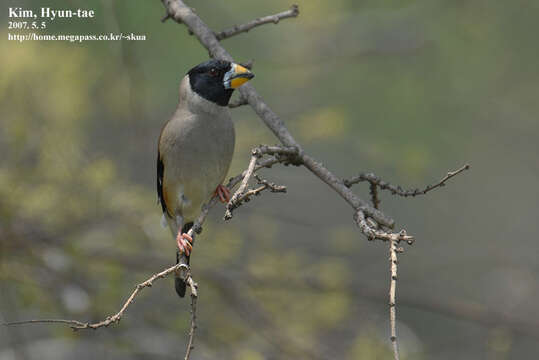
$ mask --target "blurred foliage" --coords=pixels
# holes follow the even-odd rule
[[[462,163],[472,162],[472,171],[424,199],[404,200],[383,196],[382,207],[419,240],[401,256],[398,289],[398,329],[403,359],[501,359],[533,357],[539,345],[537,262],[539,149],[538,140],[539,49],[536,39],[539,8],[537,1],[360,0],[299,1],[301,17],[258,29],[223,42],[239,62],[254,58],[255,86],[308,150],[343,177],[370,170],[393,182],[414,187],[431,182]],[[119,32],[147,35],[146,42],[8,42],[5,29],[0,44],[0,313],[2,320],[55,317],[99,320],[115,312],[135,284],[174,262],[174,243],[167,229],[162,229],[154,188],[156,145],[159,129],[176,107],[178,83],[186,70],[207,58],[207,53],[182,25],[159,22],[164,12],[159,1],[46,1],[51,8],[92,8],[97,12],[94,20],[57,20],[48,26],[47,33],[84,34]],[[384,244],[366,242],[353,226],[349,207],[302,169],[276,167],[263,175],[289,187],[286,195],[266,194],[241,208],[230,223],[221,222],[222,208],[215,208],[197,243],[191,264],[200,289],[198,333],[194,358],[243,360],[304,358],[383,359],[391,358],[387,310],[387,250]],[[176,358],[183,353],[189,324],[189,302],[176,298],[170,278],[145,291],[130,308],[120,326],[90,333],[49,326],[0,329],[0,359]],[[287,1],[260,2],[219,0],[190,2],[208,24],[217,30],[290,7]],[[245,168],[252,146],[277,141],[249,108],[233,110],[238,135],[231,176]],[[8,0],[8,6],[38,9],[43,2]],[[369,190],[358,186],[357,192],[367,198]],[[487,322],[497,313],[503,321]]]

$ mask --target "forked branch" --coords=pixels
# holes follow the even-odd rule
[[[269,189],[273,192],[286,192],[286,188],[272,184],[264,180],[259,179],[259,184],[264,185],[259,188],[254,190],[246,191],[249,182],[257,168],[261,168],[258,162],[264,155],[271,155],[272,158],[280,162],[284,162],[299,165],[302,161],[298,159],[299,155],[299,150],[294,147],[271,146],[261,145],[259,147],[255,148],[251,151],[251,158],[248,166],[244,173],[243,179],[239,187],[227,204],[224,219],[227,220],[231,219],[233,215],[233,210],[240,206],[243,202],[247,201],[252,195],[256,195],[265,189]]]

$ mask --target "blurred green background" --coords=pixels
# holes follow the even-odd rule
[[[382,195],[382,209],[418,239],[400,258],[397,298],[398,330],[402,359],[520,359],[536,357],[539,346],[538,218],[539,208],[539,98],[539,3],[535,0],[498,1],[412,0],[299,0],[301,17],[262,27],[222,42],[238,62],[254,59],[255,87],[308,151],[343,178],[368,170],[402,186],[419,187],[436,181],[447,172],[469,162],[473,169],[425,197],[404,200]],[[36,318],[70,318],[99,321],[117,310],[135,284],[173,263],[175,244],[168,230],[161,228],[155,189],[156,142],[161,127],[176,107],[178,83],[188,69],[207,58],[207,53],[183,25],[159,22],[165,11],[159,0],[110,1],[7,1],[0,16],[3,25],[0,48],[0,321]],[[365,241],[354,224],[349,206],[303,168],[276,168],[262,172],[265,178],[288,186],[288,194],[265,194],[237,210],[233,221],[222,222],[223,207],[214,208],[192,256],[193,273],[199,284],[198,328],[193,359],[391,359],[387,299],[389,276],[387,243]],[[189,324],[189,300],[177,298],[170,278],[143,292],[117,327],[75,333],[63,326],[33,325],[0,329],[0,359],[183,359]],[[93,42],[7,41],[7,26],[8,6],[95,9],[95,19],[59,19],[49,24],[46,34],[97,34],[115,32],[145,34],[147,41]],[[203,0],[188,2],[214,31],[289,8],[289,1]],[[231,176],[247,166],[250,147],[277,142],[248,106],[232,110],[238,137]],[[354,190],[368,198],[364,184]]]

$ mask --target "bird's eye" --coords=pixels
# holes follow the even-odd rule
[[[213,68],[211,68],[209,72],[210,75],[213,76],[217,76],[218,74],[218,73],[217,69]]]

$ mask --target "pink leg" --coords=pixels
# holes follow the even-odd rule
[[[193,240],[191,236],[190,236],[186,233],[181,233],[181,228],[178,233],[178,235],[176,239],[179,250],[181,253],[185,253],[188,257],[189,256],[191,251],[192,251],[192,242]]]
[[[222,203],[227,203],[230,201],[231,195],[230,190],[225,186],[221,184],[219,185],[218,185],[215,191],[215,195],[217,195]]]

